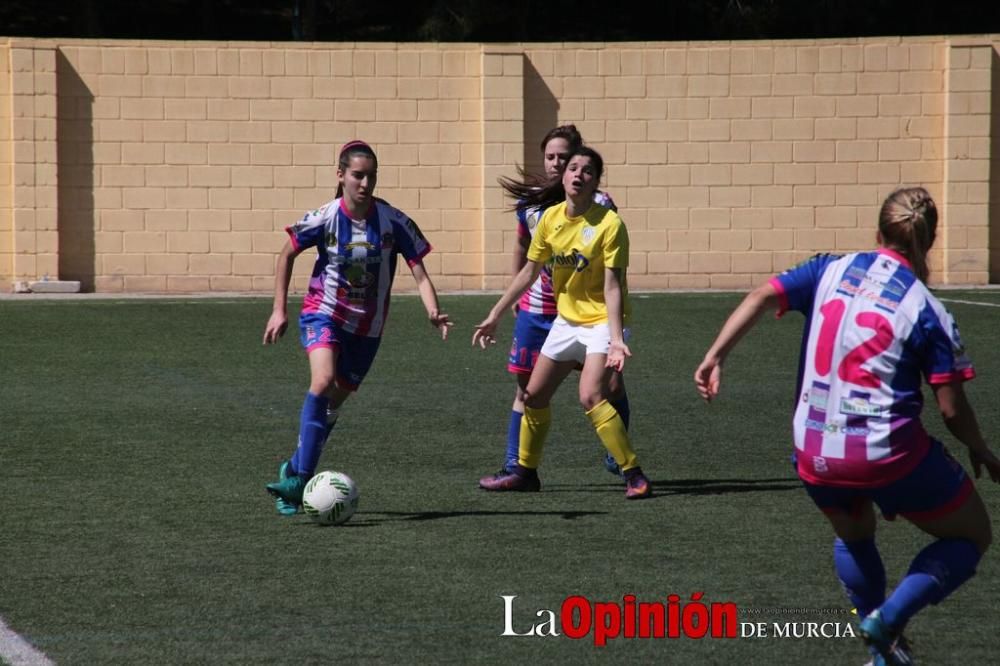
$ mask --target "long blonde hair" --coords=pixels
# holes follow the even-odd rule
[[[924,187],[899,188],[886,198],[879,213],[879,232],[882,245],[899,252],[909,260],[918,278],[926,284],[929,274],[927,254],[935,240],[938,215],[935,202]]]

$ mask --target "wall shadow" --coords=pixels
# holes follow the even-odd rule
[[[95,169],[93,115],[94,95],[61,51],[56,51],[57,97],[57,149],[59,278],[63,280],[79,280],[83,291],[94,291],[96,270],[94,176]]]
[[[530,173],[542,173],[542,157],[539,145],[547,132],[558,124],[559,103],[541,75],[525,55],[523,76],[524,94],[524,134],[525,140],[523,164],[526,171]]]
[[[1000,283],[1000,55],[997,51],[998,46],[994,44],[991,61],[991,93],[990,148],[989,202],[988,217],[988,283],[993,284]]]

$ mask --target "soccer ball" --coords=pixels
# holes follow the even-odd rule
[[[322,471],[317,474],[306,484],[303,495],[303,506],[305,513],[311,517],[313,521],[323,525],[338,525],[347,522],[357,510],[359,495],[357,487],[351,478],[342,472]]]

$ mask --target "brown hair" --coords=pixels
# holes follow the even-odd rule
[[[546,207],[562,201],[566,198],[561,176],[551,179],[535,176],[527,176],[524,181],[517,181],[501,176],[498,181],[507,194],[516,201],[514,208],[521,211],[537,207]],[[595,170],[595,180],[599,183],[603,173],[603,159],[597,151],[586,146],[581,145],[571,152],[568,158],[567,163],[575,156],[583,156],[589,158]]]
[[[541,151],[544,152],[548,143],[552,140],[560,137],[568,142],[571,153],[584,144],[582,136],[574,124],[569,124],[556,127],[550,130],[541,141],[540,146]]]
[[[363,141],[359,140],[353,140],[343,145],[340,150],[338,162],[338,170],[344,172],[348,169],[351,159],[356,156],[364,156],[372,159],[377,170],[378,163],[377,157],[370,145]],[[343,184],[338,182],[338,186],[335,197],[340,198],[343,194]]]
[[[534,193],[553,184],[547,176],[529,173],[522,166],[517,166],[516,170],[521,179],[513,179],[503,176],[498,178],[499,184],[516,203],[511,209],[516,210],[523,210],[532,206],[529,204],[519,205],[527,198]],[[559,138],[566,140],[571,155],[584,145],[582,136],[574,124],[568,124],[555,127],[548,131],[539,144],[543,155],[549,142],[554,139]],[[558,183],[559,177],[554,181]]]
[[[929,275],[927,260],[927,254],[935,240],[938,217],[935,202],[924,187],[899,188],[886,198],[879,213],[879,232],[882,245],[899,252],[910,261],[918,278],[925,283]]]

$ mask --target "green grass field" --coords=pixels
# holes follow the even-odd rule
[[[259,343],[270,305],[266,300],[0,300],[0,615],[9,627],[59,664],[440,663],[661,663],[862,664],[867,658],[859,638],[613,639],[606,648],[564,637],[504,637],[504,595],[515,595],[514,629],[524,634],[542,609],[557,610],[568,595],[618,602],[627,593],[647,602],[704,592],[703,602],[735,602],[742,622],[850,622],[849,607],[832,570],[831,531],[801,489],[789,462],[789,424],[802,317],[767,318],[730,358],[723,396],[709,407],[698,400],[690,376],[738,294],[635,295],[633,357],[625,370],[632,403],[634,444],[657,492],[651,501],[630,503],[600,462],[602,450],[577,402],[574,377],[558,394],[539,494],[492,495],[476,489],[476,478],[499,467],[514,383],[504,369],[509,334],[491,351],[472,349],[469,337],[495,297],[445,296],[441,302],[457,323],[445,344],[424,321],[418,299],[397,296],[379,357],[362,390],[347,403],[319,467],[348,472],[362,489],[360,511],[345,527],[318,528],[304,516],[281,519],[262,488],[294,446],[308,369],[294,330],[275,348]],[[981,562],[979,575],[945,603],[919,614],[908,629],[922,664],[995,663],[1000,653],[996,604],[1000,567],[996,548]],[[988,438],[999,447],[1000,307],[949,302],[980,376],[967,387]],[[906,523],[880,523],[880,544],[892,585],[927,539]],[[1000,292],[947,292],[942,298],[1000,305]],[[978,485],[994,516],[1000,516],[1000,487]],[[924,420],[943,439],[946,432],[931,406]],[[964,462],[963,446],[945,439]]]

